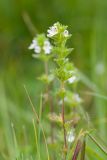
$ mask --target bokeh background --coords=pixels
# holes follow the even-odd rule
[[[25,85],[28,89],[29,93],[32,97],[34,103],[37,104],[39,103],[39,95],[43,88],[42,84],[35,78],[44,70],[42,64],[38,61],[32,58],[31,53],[28,49],[29,44],[30,44],[33,37],[38,33],[46,32],[47,28],[57,21],[69,26],[69,30],[73,35],[68,45],[72,46],[74,50],[71,55],[71,59],[73,60],[76,67],[80,70],[81,74],[81,81],[79,86],[81,95],[84,99],[84,109],[88,112],[90,119],[100,135],[104,141],[106,140],[107,130],[107,1],[105,0],[46,0],[0,0],[0,153],[1,159],[5,157],[2,153],[6,152],[6,147],[12,152],[10,149],[12,141],[11,130],[11,123],[15,124],[15,128],[18,136],[21,137],[20,130],[24,130],[24,126],[28,125],[29,127],[25,129],[29,132],[31,117],[32,117],[32,112],[29,106],[25,91],[23,86]],[[31,132],[29,136],[29,142],[33,133],[31,128]]]

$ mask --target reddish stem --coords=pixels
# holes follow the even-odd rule
[[[79,139],[78,141],[73,155],[72,160],[77,160],[77,158],[81,149],[82,145],[81,141]]]

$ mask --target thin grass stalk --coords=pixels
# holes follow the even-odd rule
[[[12,122],[11,124],[13,136],[14,145],[15,151],[15,156],[18,157],[20,152],[19,149],[18,145],[15,131],[14,126],[14,124]]]
[[[36,111],[32,102],[29,94],[27,90],[25,85],[24,84],[24,88],[27,95],[29,101],[32,108],[32,110],[34,113],[37,121],[40,125],[42,132],[45,143],[47,155],[47,159],[50,160],[49,152],[47,143],[45,133],[41,123],[40,122],[38,115],[36,112]]]
[[[35,136],[36,147],[37,149],[38,160],[42,159],[39,157],[41,157],[40,154],[39,146],[38,141],[37,131],[34,120],[33,118],[33,124]]]
[[[107,155],[107,149],[104,148],[92,135],[88,134],[89,138],[100,148],[103,152],[103,153]]]
[[[66,135],[65,122],[65,109],[64,100],[64,96],[62,99],[62,114],[61,112],[62,116],[62,123],[63,129],[64,143],[64,153],[65,155],[64,159],[66,159],[67,151],[67,146]],[[64,88],[64,82],[62,82],[61,87],[63,90]]]
[[[40,103],[39,116],[39,124],[38,135],[38,139],[39,145],[38,143],[39,147],[39,151],[40,149],[40,141],[41,135],[40,137],[41,131],[41,127],[40,127],[42,115],[42,93],[40,99]]]

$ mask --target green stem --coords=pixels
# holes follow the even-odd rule
[[[48,100],[50,105],[50,111],[52,115],[53,112],[53,108],[52,99],[50,95],[50,89],[48,84],[47,87],[46,91],[48,96]],[[51,141],[53,144],[54,138],[54,125],[51,121]],[[44,63],[45,69],[45,73],[48,77],[48,61],[46,61]]]
[[[44,63],[45,71],[45,73],[48,77],[48,62],[46,60]]]

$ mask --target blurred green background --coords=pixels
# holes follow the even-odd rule
[[[31,120],[32,112],[29,106],[25,91],[23,86],[26,85],[31,96],[35,104],[39,104],[39,94],[41,93],[42,87],[41,83],[35,79],[43,71],[43,67],[40,62],[32,58],[31,53],[28,49],[29,44],[31,43],[32,37],[36,35],[36,33],[46,32],[47,28],[57,21],[69,26],[69,30],[73,35],[68,45],[70,45],[75,49],[72,53],[71,58],[74,62],[75,66],[79,69],[82,74],[82,80],[80,83],[81,95],[84,99],[84,106],[85,110],[89,113],[90,119],[94,125],[101,137],[106,141],[107,129],[107,62],[107,0],[49,0],[0,0],[0,149],[1,153],[5,151],[6,145],[8,149],[12,142],[11,137],[10,126],[11,122],[15,124],[16,132],[21,132],[21,127],[27,124],[28,125]],[[5,141],[2,139],[5,137]],[[1,159],[4,157],[1,155]]]

